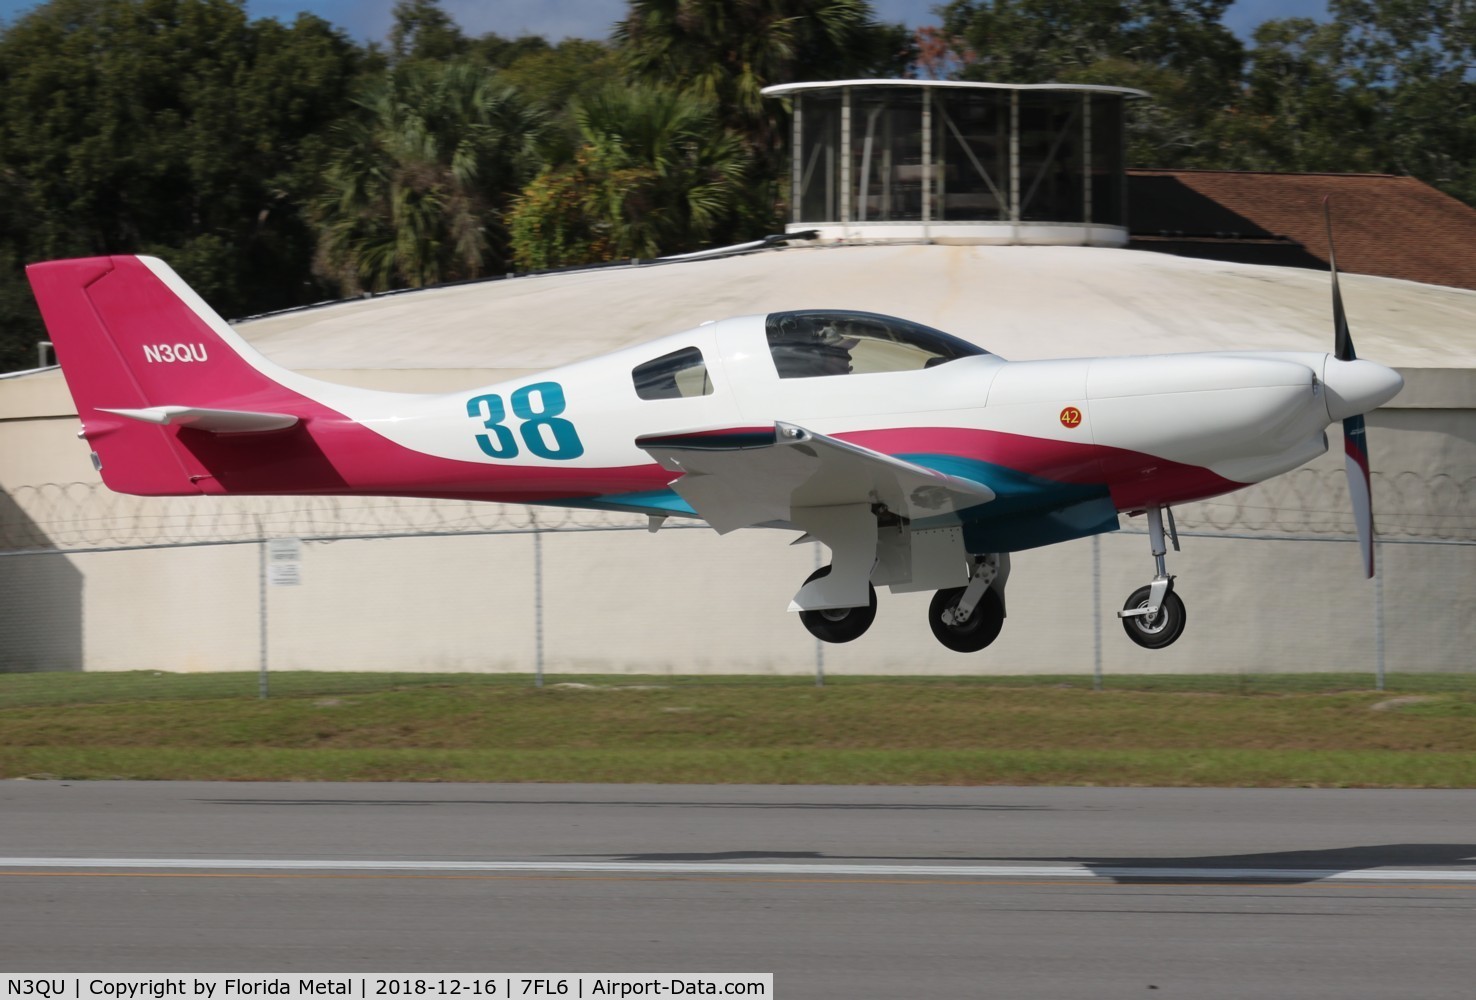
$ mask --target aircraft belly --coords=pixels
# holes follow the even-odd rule
[[[1024,509],[1000,515],[980,511],[978,517],[969,517],[966,511],[963,525],[965,545],[971,552],[1011,552],[1034,548],[1118,530],[1118,509],[1113,499],[1104,492],[1102,496],[1090,497],[1043,509]]]
[[[1251,456],[1214,464],[1212,471],[1228,479],[1249,483],[1259,482],[1295,469],[1325,453],[1329,447],[1326,433],[1320,430],[1302,438],[1278,453]]]

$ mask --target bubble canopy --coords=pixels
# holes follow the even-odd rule
[[[1014,85],[963,81],[847,80],[783,84],[764,88],[764,95],[789,99],[793,110],[791,144],[791,233],[815,228],[822,240],[871,240],[1121,246],[1127,243],[1123,114],[1125,100],[1148,96],[1132,88],[1070,84]]]
[[[770,313],[766,319],[766,338],[780,378],[802,378],[833,375],[860,374],[923,370],[961,358],[989,355],[983,348],[941,331],[897,317],[852,310],[805,310]]]

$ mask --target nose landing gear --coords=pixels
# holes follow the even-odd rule
[[[1186,623],[1186,610],[1183,602],[1173,590],[1174,578],[1166,573],[1166,550],[1163,511],[1168,510],[1169,532],[1175,551],[1180,550],[1171,509],[1155,506],[1147,510],[1150,544],[1157,571],[1151,583],[1134,591],[1118,614],[1128,638],[1144,648],[1155,649],[1167,647],[1180,638]]]

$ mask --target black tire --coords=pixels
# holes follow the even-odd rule
[[[817,611],[800,611],[799,616],[806,629],[818,639],[831,643],[845,643],[857,639],[870,628],[876,616],[877,600],[875,589],[868,582],[869,606]],[[831,566],[825,566],[811,574],[805,579],[806,584],[830,574]]]
[[[1183,602],[1171,588],[1165,596],[1157,616],[1151,619],[1145,615],[1136,615],[1122,618],[1123,627],[1129,638],[1144,648],[1157,649],[1167,647],[1177,640],[1183,632],[1186,624],[1186,610]],[[1124,610],[1132,610],[1148,606],[1150,586],[1144,586],[1133,592],[1124,605]]]
[[[929,610],[929,623],[934,635],[942,645],[957,652],[968,653],[980,651],[992,643],[1001,632],[1005,616],[1004,602],[996,589],[991,587],[986,590],[967,621],[960,626],[944,622],[943,613],[956,607],[966,588],[958,587],[938,591],[932,600]]]

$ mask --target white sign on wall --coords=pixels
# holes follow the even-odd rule
[[[296,538],[269,539],[267,545],[268,583],[273,586],[301,586],[301,540]]]

